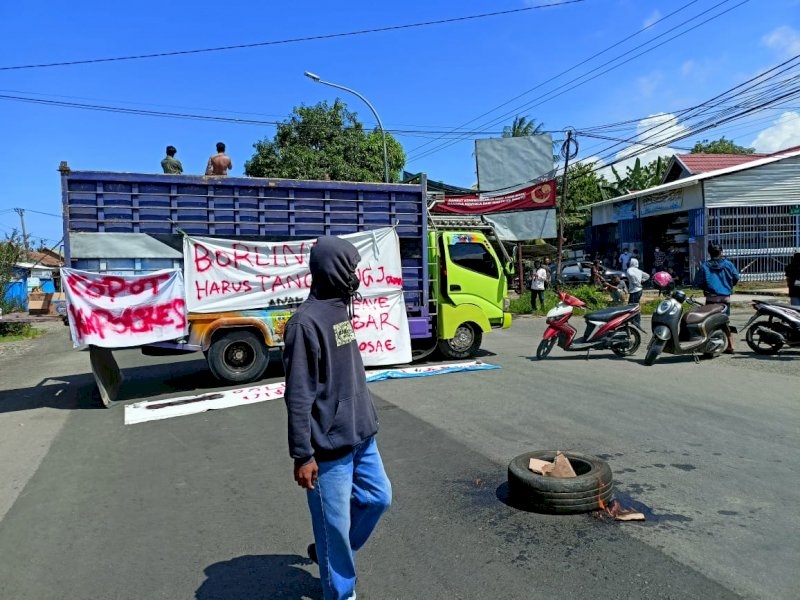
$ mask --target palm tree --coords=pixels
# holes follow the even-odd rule
[[[503,129],[503,137],[521,137],[532,136],[541,134],[543,125],[542,123],[536,124],[534,120],[530,120],[524,116],[515,117],[511,126],[505,126]]]

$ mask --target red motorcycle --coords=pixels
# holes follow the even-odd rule
[[[548,326],[537,349],[537,359],[541,360],[547,357],[556,343],[565,351],[584,351],[588,352],[592,349],[610,349],[617,355],[621,357],[632,355],[637,351],[641,343],[640,331],[644,331],[634,320],[640,313],[640,304],[632,304],[598,310],[585,315],[586,328],[582,337],[576,337],[577,331],[568,323],[575,308],[586,308],[586,303],[579,299],[564,292],[559,292],[560,303],[547,313],[546,320]]]

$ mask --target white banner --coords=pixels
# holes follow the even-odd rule
[[[122,276],[92,273],[62,267],[61,271],[68,307],[68,317],[74,347],[92,345],[109,348],[133,347],[156,342],[172,340],[185,336],[188,330],[187,314],[182,275],[180,271],[166,270],[138,276]]]
[[[308,295],[311,284],[311,275],[308,266],[310,251],[315,243],[315,239],[283,242],[257,242],[186,236],[184,240],[184,260],[187,305],[190,313],[212,313],[274,308],[302,303]],[[355,245],[362,259],[356,271],[361,282],[359,291],[363,299],[355,303],[354,328],[365,366],[400,364],[411,362],[411,345],[402,287],[402,267],[398,237],[393,227],[374,230],[341,236]]]

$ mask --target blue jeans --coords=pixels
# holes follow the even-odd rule
[[[385,473],[381,458],[374,438],[369,438],[357,446],[345,456],[335,460],[318,462],[319,471],[314,490],[306,491],[311,515],[322,586],[325,600],[344,600],[354,598],[356,581],[354,553],[364,545],[383,514],[391,504],[391,485]]]

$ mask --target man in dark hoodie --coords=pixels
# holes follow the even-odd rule
[[[702,264],[696,275],[695,286],[703,290],[706,300],[706,304],[723,304],[726,308],[726,314],[730,315],[730,297],[733,293],[733,289],[740,279],[740,275],[734,264],[723,257],[723,250],[721,246],[710,242],[708,248],[709,259]],[[729,354],[734,353],[733,336],[729,331],[728,336],[728,347],[725,352]]]
[[[294,461],[294,479],[307,493],[315,541],[308,549],[309,557],[319,564],[321,581],[325,600],[354,599],[356,579],[354,553],[364,545],[391,501],[391,490],[374,437],[378,429],[377,416],[366,382],[365,373],[348,310],[359,285],[356,270],[360,257],[353,244],[336,237],[320,237],[311,252],[309,265],[312,276],[311,294],[289,320],[285,330],[284,362],[286,377],[285,399],[288,413],[288,437],[290,454]]]

